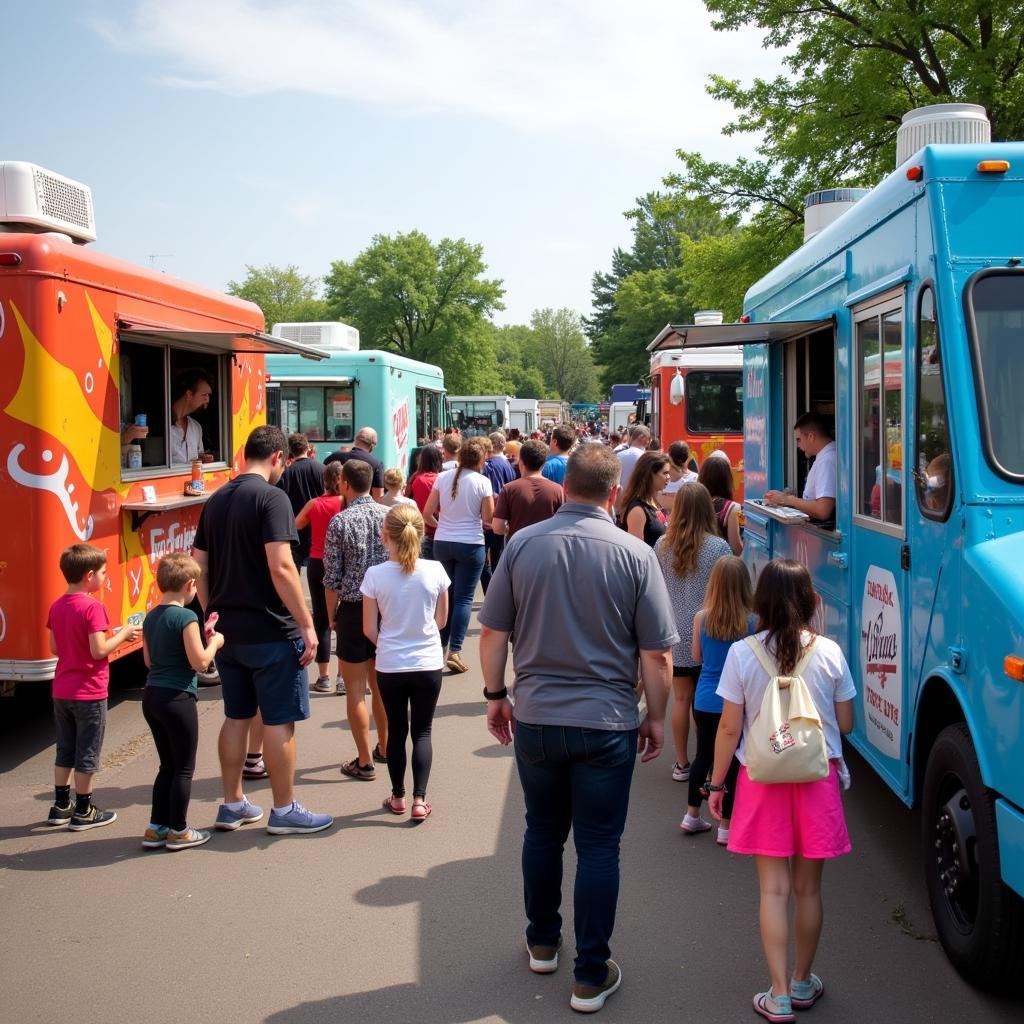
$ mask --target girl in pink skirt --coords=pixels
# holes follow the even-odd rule
[[[751,781],[746,770],[744,738],[759,711],[770,677],[746,642],[735,643],[727,656],[717,693],[725,702],[716,742],[709,807],[716,819],[722,816],[725,779],[734,753],[741,764],[728,844],[730,852],[755,856],[760,888],[760,928],[771,980],[769,990],[754,995],[754,1011],[771,1022],[794,1022],[793,1008],[808,1009],[824,992],[823,982],[811,970],[822,927],[821,877],[824,861],[850,851],[836,768],[842,756],[841,735],[852,730],[855,688],[848,666],[837,643],[819,636],[814,654],[802,673],[821,719],[831,766],[828,777],[817,782],[764,784]],[[790,674],[814,636],[809,626],[817,608],[811,578],[806,568],[795,561],[779,559],[769,563],[760,574],[753,602],[759,619],[757,637],[778,666],[779,674]],[[787,970],[789,896],[795,899],[796,960],[791,978]]]

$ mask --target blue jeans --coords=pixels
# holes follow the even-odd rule
[[[522,854],[528,944],[554,946],[559,942],[562,921],[560,913],[563,849],[571,826],[577,853],[574,905],[576,950],[574,978],[580,984],[599,985],[605,982],[619,886],[619,847],[627,813],[630,787],[637,749],[637,730],[618,731],[556,726],[540,726],[517,721],[514,737],[517,766],[525,797],[526,825]]]
[[[442,647],[449,647],[452,652],[461,652],[471,616],[473,597],[483,569],[485,548],[483,544],[472,544],[441,540],[434,537],[433,558],[440,561],[452,583],[449,589],[449,611],[448,620],[441,632]]]

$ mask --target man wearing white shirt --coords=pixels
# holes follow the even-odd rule
[[[801,416],[794,425],[794,430],[797,448],[813,461],[806,480],[802,498],[775,490],[768,490],[764,496],[765,503],[789,507],[806,514],[813,520],[820,522],[834,522],[837,490],[837,463],[836,448],[830,425],[824,417],[811,411]]]
[[[203,447],[203,432],[201,424],[192,417],[191,413],[206,409],[209,405],[213,389],[211,378],[202,370],[188,369],[180,372],[174,379],[174,395],[171,406],[170,440],[171,441],[171,465],[189,463],[201,457]]]
[[[620,487],[625,490],[634,467],[642,454],[646,451],[651,439],[651,432],[644,424],[636,424],[629,429],[630,447],[616,454],[621,466]]]

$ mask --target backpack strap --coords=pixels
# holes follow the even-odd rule
[[[744,638],[744,641],[754,653],[760,663],[768,675],[770,679],[779,675],[778,666],[760,641],[756,636],[751,635]]]
[[[800,677],[812,658],[816,648],[819,637],[815,634],[807,647],[796,665],[795,665],[791,675]]]

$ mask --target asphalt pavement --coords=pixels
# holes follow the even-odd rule
[[[0,702],[0,1017],[6,1024],[219,1021],[285,1024],[532,1022],[579,1019],[567,1006],[571,979],[571,843],[565,880],[567,953],[555,976],[531,975],[524,949],[519,855],[524,811],[512,756],[485,731],[475,616],[466,652],[470,673],[446,677],[434,727],[434,766],[428,798],[435,810],[417,826],[380,808],[389,788],[383,765],[374,783],[345,779],[337,768],[355,752],[344,722],[344,698],[312,695],[312,718],[298,728],[298,798],[311,809],[335,815],[334,828],[314,836],[271,837],[258,825],[218,834],[202,848],[175,853],[140,849],[157,760],[141,712],[141,676],[129,666],[112,698],[104,768],[96,782],[96,803],[119,813],[113,826],[75,835],[43,824],[52,796],[52,729],[45,690]],[[757,889],[753,864],[714,845],[713,833],[688,838],[678,831],[686,787],[670,779],[670,752],[637,769],[622,852],[622,881],[613,954],[623,969],[623,985],[597,1017],[607,1022],[754,1021],[750,997],[768,984],[757,928]],[[920,868],[919,822],[851,751],[854,783],[845,800],[855,852],[825,867],[825,933],[815,969],[826,983],[826,995],[809,1014],[819,1024],[865,1020],[1021,1022],[1024,1001],[980,994],[958,978],[935,939]],[[190,824],[211,827],[220,797],[215,740],[221,719],[218,687],[201,691],[199,753]],[[249,797],[269,810],[270,788],[265,781],[247,785]]]

